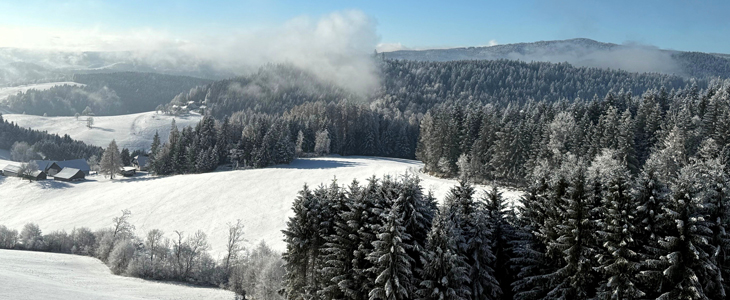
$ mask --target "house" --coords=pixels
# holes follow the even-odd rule
[[[53,176],[62,170],[62,167],[59,166],[56,162],[57,161],[39,160],[35,160],[37,161],[33,161],[38,165],[38,170],[45,172],[48,175]]]
[[[121,174],[125,177],[130,177],[135,175],[137,169],[134,167],[130,167],[126,166],[121,168]]]
[[[81,170],[85,175],[89,175],[90,169],[90,168],[86,160],[82,159],[77,159],[73,160],[57,161],[56,164],[63,169],[70,168]]]
[[[3,172],[4,176],[13,177],[19,177],[21,172],[21,167],[16,165],[8,165],[3,168]]]
[[[58,173],[54,176],[54,180],[63,181],[71,181],[84,180],[86,175],[87,174],[83,171],[75,168],[65,167]]]
[[[46,172],[38,170],[34,170],[28,175],[24,175],[23,178],[33,180],[46,180],[47,178]]]
[[[141,171],[145,171],[148,170],[149,166],[149,157],[146,155],[136,155],[133,160],[133,164],[137,169]]]

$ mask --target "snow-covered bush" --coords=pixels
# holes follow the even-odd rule
[[[96,235],[89,229],[85,227],[80,227],[82,228],[77,228],[72,231],[71,236],[73,240],[73,245],[70,253],[76,254],[85,255],[93,255],[95,247],[96,241]]]
[[[125,274],[129,264],[135,256],[135,247],[131,240],[121,240],[115,244],[108,258],[108,265],[111,270],[114,274]]]

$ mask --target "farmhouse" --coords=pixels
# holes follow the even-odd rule
[[[81,170],[74,168],[67,167],[62,169],[62,171],[58,173],[54,176],[54,180],[63,181],[73,181],[86,179],[85,178],[86,173]]]
[[[35,162],[38,166],[38,170],[44,172],[48,175],[53,176],[62,170],[62,166],[61,168],[55,161],[41,160],[36,160]]]
[[[82,159],[77,159],[73,160],[57,161],[56,164],[63,169],[70,168],[81,170],[85,175],[89,175],[90,169],[90,168],[86,160]]]
[[[149,164],[149,157],[146,155],[138,155],[134,157],[133,164],[137,169],[137,170],[144,171],[148,170]]]
[[[12,177],[19,177],[20,175],[21,167],[16,165],[8,165],[4,168],[3,169],[3,173],[5,176]]]

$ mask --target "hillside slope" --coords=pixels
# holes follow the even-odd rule
[[[24,251],[0,250],[0,299],[20,299],[35,300],[58,299],[62,300],[111,299],[117,300],[128,299],[176,299],[180,300],[193,299],[234,299],[233,292],[211,288],[198,288],[175,284],[170,284],[112,275],[108,267],[95,258],[72,255]]]
[[[389,174],[395,176],[410,172],[415,172],[423,166],[420,162],[409,160],[369,157],[324,157],[311,159],[299,159],[288,165],[259,169],[164,177],[137,177],[111,181],[101,178],[92,178],[87,182],[67,183],[48,181],[33,183],[15,178],[0,177],[0,221],[4,226],[20,229],[28,222],[35,222],[46,232],[63,229],[69,231],[76,227],[84,226],[96,229],[110,226],[112,218],[119,215],[123,209],[130,209],[132,213],[131,223],[135,225],[140,236],[147,231],[155,228],[164,230],[170,238],[174,230],[180,230],[189,235],[200,229],[208,234],[212,246],[211,250],[215,258],[223,251],[227,236],[226,223],[242,219],[245,225],[245,237],[251,246],[263,240],[279,251],[283,251],[285,246],[281,232],[291,214],[290,206],[305,183],[314,187],[323,184],[329,184],[334,177],[342,185],[349,185],[354,178],[364,184],[369,177]],[[433,190],[439,201],[456,182],[420,174],[424,190]],[[513,199],[519,196],[519,192],[509,191],[504,195]]]
[[[114,116],[93,116],[94,124],[91,129],[86,127],[86,117],[82,116],[77,120],[73,117],[46,117],[30,115],[12,114],[2,114],[5,120],[14,122],[22,127],[28,127],[33,129],[61,135],[67,134],[72,138],[95,146],[106,147],[114,138],[120,148],[139,149],[149,149],[155,132],[159,132],[161,140],[166,141],[170,130],[171,122],[174,118],[178,128],[197,125],[202,116],[195,114],[180,116],[173,116],[147,112],[143,113]]]

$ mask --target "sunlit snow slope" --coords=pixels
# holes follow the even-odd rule
[[[17,123],[19,126],[61,135],[67,134],[73,138],[97,146],[106,147],[114,138],[120,148],[139,149],[149,149],[155,132],[159,132],[162,142],[166,141],[170,130],[171,122],[174,118],[179,129],[188,126],[195,126],[201,119],[200,115],[194,114],[183,116],[173,116],[149,112],[115,116],[93,116],[94,125],[88,129],[85,115],[78,118],[72,117],[47,117],[17,114],[3,114],[3,119]]]
[[[100,261],[94,258],[74,255],[10,250],[0,250],[0,299],[15,299],[38,300],[56,299],[67,300],[78,300],[107,299],[111,300],[134,299],[174,299],[178,300],[199,299],[234,299],[233,293],[222,289],[189,287],[184,285],[146,281],[139,279],[112,275],[107,267]]]
[[[170,238],[174,230],[181,230],[190,235],[199,229],[208,234],[215,257],[223,251],[227,235],[226,223],[242,219],[245,225],[245,236],[251,245],[263,240],[280,252],[285,249],[281,230],[285,228],[287,219],[291,214],[291,204],[305,183],[313,187],[323,184],[329,184],[334,177],[342,185],[348,185],[354,178],[364,184],[370,176],[392,175],[397,176],[409,172],[415,172],[422,167],[422,163],[410,160],[368,157],[325,157],[311,159],[298,159],[291,164],[262,169],[216,172],[212,173],[163,177],[138,177],[111,181],[94,177],[85,182],[69,183],[49,181],[33,182],[23,181],[17,178],[0,178],[0,224],[19,230],[28,222],[35,222],[46,232],[63,229],[69,231],[76,227],[86,226],[95,229],[111,226],[111,220],[125,209],[130,209],[133,215],[130,221],[136,226],[139,236],[151,229],[163,229]],[[433,190],[439,201],[456,182],[420,174],[424,190]],[[514,199],[520,194],[516,192],[505,192],[506,196]]]

